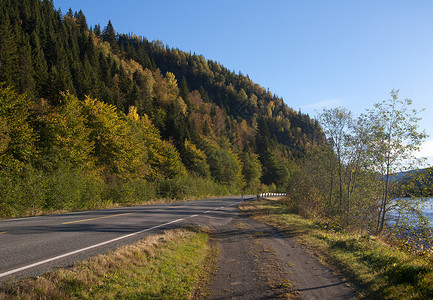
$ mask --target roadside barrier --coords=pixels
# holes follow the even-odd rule
[[[257,195],[257,198],[272,197],[280,197],[287,196],[287,194],[285,193],[262,193]]]

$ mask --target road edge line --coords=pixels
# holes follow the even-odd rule
[[[162,224],[161,224],[136,232],[123,236],[103,242],[90,246],[83,248],[70,252],[57,256],[41,261],[22,267],[5,272],[0,274],[0,278],[22,271],[41,265],[47,263],[85,251],[105,245],[114,242],[127,238],[149,231],[168,225],[179,222],[184,220],[184,218],[180,218],[182,219],[178,219]]]

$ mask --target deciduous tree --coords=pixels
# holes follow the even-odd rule
[[[395,173],[407,168],[411,169],[420,161],[415,157],[414,153],[418,150],[427,136],[425,132],[419,130],[419,112],[415,109],[411,109],[412,100],[408,99],[398,99],[399,90],[392,90],[390,94],[391,98],[382,102],[375,104],[373,109],[367,110],[367,113],[361,116],[361,120],[365,127],[369,127],[368,138],[368,151],[370,155],[370,166],[381,175],[382,187],[382,196],[380,200],[381,203],[378,216],[377,231],[381,232],[384,227],[387,212],[390,199],[390,176]]]

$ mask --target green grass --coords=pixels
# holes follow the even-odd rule
[[[203,232],[190,229],[175,229],[159,235],[150,236],[132,245],[122,247],[117,250],[104,255],[100,255],[79,263],[70,268],[51,271],[37,278],[31,278],[16,282],[9,282],[3,285],[0,290],[0,299],[189,299],[199,296],[199,287],[205,283],[209,275],[209,261],[214,253],[208,243],[209,235]]]
[[[296,214],[291,213],[287,207],[279,201],[265,199],[246,203],[241,209],[252,214],[256,218],[291,234],[301,243],[314,250],[323,261],[337,269],[360,289],[360,298],[393,299],[433,299],[433,262],[431,257],[421,257],[409,254],[390,245],[378,238],[370,236],[339,232],[328,222],[322,222],[304,218]]]

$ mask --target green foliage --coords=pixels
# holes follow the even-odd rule
[[[196,177],[190,176],[189,177],[183,176],[179,176],[172,179],[167,179],[160,182],[158,188],[160,198],[165,199],[168,194],[169,199],[183,200],[187,198],[192,196],[198,198],[202,198],[214,196],[232,194],[236,194],[240,192],[239,190],[234,187],[229,187],[225,185],[218,183],[209,178]]]
[[[324,142],[320,126],[306,115],[296,112],[284,104],[282,100],[241,74],[235,74],[216,62],[208,61],[201,56],[166,47],[160,42],[150,42],[141,37],[116,33],[110,20],[102,32],[99,24],[90,31],[83,11],[62,13],[55,9],[52,1],[25,0],[0,1],[0,81],[5,83],[0,89],[0,179],[8,188],[2,192],[0,201],[6,215],[33,214],[45,209],[79,209],[109,202],[133,203],[158,195],[166,182],[172,183],[182,177],[191,188],[176,188],[175,198],[207,194],[194,182],[200,182],[210,188],[212,193],[240,192],[245,186],[249,190],[268,189],[259,182],[260,177],[272,190],[285,185],[290,173],[288,168],[292,159],[303,155],[307,145]],[[88,188],[96,199],[87,204],[82,192]],[[71,193],[63,198],[56,184]],[[36,189],[29,188],[30,182],[34,182]],[[13,203],[14,194],[20,200]],[[68,180],[78,186],[75,190]]]
[[[242,173],[242,164],[237,155],[233,153],[230,149],[227,150],[222,148],[217,144],[207,139],[203,139],[201,146],[207,157],[207,161],[209,165],[211,176],[218,182],[230,186],[237,188],[242,188],[244,185],[244,181]]]
[[[101,197],[103,184],[99,179],[86,173],[79,169],[73,169],[66,165],[58,166],[56,170],[48,173],[28,166],[17,173],[0,171],[0,182],[3,188],[0,191],[0,205],[1,217],[7,217],[39,214],[43,211],[83,209],[92,209],[102,205],[102,201]]]
[[[418,111],[410,108],[413,100],[407,99],[402,100],[398,98],[398,90],[392,90],[390,94],[391,98],[376,104],[373,109],[367,111],[367,114],[361,116],[360,121],[368,134],[367,141],[369,157],[372,163],[371,167],[381,175],[381,180],[383,185],[381,203],[379,210],[379,218],[377,228],[378,232],[382,231],[385,225],[386,215],[390,201],[391,188],[390,179],[391,175],[405,168],[415,168],[421,161],[415,158],[414,152],[419,150],[422,143],[428,135],[423,131],[419,132],[419,120]]]
[[[269,147],[264,152],[261,157],[262,162],[263,166],[263,175],[262,179],[265,184],[271,184],[273,183],[279,187],[284,188],[287,184],[289,180],[290,176],[290,172],[287,166],[287,162],[280,156],[278,154],[276,149]]]
[[[7,17],[1,18],[0,27],[0,64],[1,68],[0,77],[0,82],[6,82],[10,83],[16,80],[18,53],[17,41],[17,37],[10,22],[9,17],[5,16]]]
[[[2,188],[0,190],[0,217],[11,217],[22,216],[28,214],[33,214],[39,212],[44,204],[46,188],[42,173],[33,169],[25,169],[21,168],[19,171],[2,169],[0,171],[0,184]]]
[[[402,179],[398,180],[397,187],[397,191],[396,197],[433,197],[433,167],[423,169],[406,173]]]
[[[107,42],[109,43],[113,50],[117,50],[118,48],[118,46],[116,38],[116,34],[110,19],[107,25],[104,29],[102,33],[102,39]]]
[[[95,169],[95,159],[92,155],[94,148],[94,142],[90,140],[91,129],[87,127],[82,104],[76,97],[66,92],[63,97],[59,106],[55,107],[50,106],[47,102],[42,100],[35,108],[35,115],[33,125],[38,135],[38,140],[36,143],[39,154],[39,164],[44,168],[48,170],[54,170],[59,162],[66,162],[75,168],[81,168],[84,170],[90,171]]]
[[[0,84],[0,133],[1,142],[0,155],[0,168],[21,168],[26,163],[30,163],[36,154],[36,150],[34,145],[35,137],[33,130],[28,123],[30,114],[31,114],[32,102],[23,95],[19,95],[11,88],[5,88]]]
[[[172,144],[162,139],[158,130],[151,122],[147,115],[141,117],[137,115],[134,107],[128,115],[128,117],[134,128],[137,141],[146,150],[147,160],[149,165],[149,169],[146,175],[147,178],[152,181],[168,178],[172,178],[179,175],[185,175],[186,171],[181,161],[179,153]]]
[[[324,141],[319,126],[306,115],[296,112],[284,104],[282,100],[241,74],[235,74],[218,63],[206,60],[201,56],[165,47],[162,42],[148,42],[145,38],[134,35],[117,34],[110,20],[102,32],[100,26],[95,26],[95,32],[89,31],[85,16],[81,11],[63,15],[53,7],[53,2],[30,0],[24,3],[17,0],[10,0],[2,6],[2,23],[5,51],[1,51],[6,62],[0,74],[9,85],[17,85],[18,91],[26,91],[31,98],[43,98],[56,105],[61,98],[59,92],[67,90],[81,99],[86,95],[116,106],[118,110],[127,113],[130,106],[135,106],[140,115],[146,113],[159,130],[164,139],[174,138],[174,144],[180,151],[186,138],[197,143],[197,132],[229,137],[234,150],[239,153],[247,143],[256,154],[262,155],[261,150],[253,149],[257,118],[264,118],[267,123],[270,136],[281,145],[283,156],[287,158],[301,156],[307,144]],[[205,104],[200,110],[202,124],[190,125],[192,104],[189,98],[189,92],[198,91]],[[177,81],[182,78],[180,88]],[[29,65],[29,52],[32,59]],[[171,103],[172,109],[166,110]]]
[[[350,111],[341,107],[329,109],[323,109],[323,112],[320,114],[319,119],[322,125],[329,144],[335,152],[335,159],[330,158],[330,171],[336,173],[338,184],[338,199],[340,212],[344,210],[343,203],[347,199],[343,199],[343,195],[345,191],[345,169],[348,165],[353,153],[351,150],[350,135],[352,130],[353,124],[352,116]],[[350,198],[348,198],[347,205],[349,208],[350,204],[349,202]],[[352,176],[351,169],[349,166],[350,172],[350,176]]]
[[[117,203],[126,205],[146,203],[157,198],[157,187],[155,183],[149,182],[143,179],[135,179],[124,182],[120,182],[109,184],[105,184],[101,196],[103,200],[107,203]]]
[[[201,150],[197,148],[194,144],[187,140],[185,140],[184,147],[182,154],[182,160],[187,168],[188,170],[201,177],[206,178],[210,177],[210,173],[209,166],[207,163],[207,157],[205,153]]]
[[[78,169],[72,169],[67,166],[59,166],[56,170],[45,175],[46,191],[45,201],[43,205],[43,209],[54,210],[87,210],[99,207],[102,203],[101,194],[102,182],[97,178],[93,177]]]
[[[243,152],[241,156],[242,164],[242,172],[244,176],[246,183],[246,188],[254,188],[259,186],[260,184],[260,179],[262,175],[262,166],[259,159],[258,155],[253,153],[247,152]]]
[[[406,248],[418,248],[431,243],[432,233],[426,218],[422,213],[414,199],[398,199],[403,195],[410,196],[410,190],[414,191],[415,182],[408,180],[397,189],[394,188],[400,181],[391,180],[391,175],[406,165],[414,167],[418,161],[413,155],[427,135],[418,131],[418,112],[409,108],[411,101],[398,99],[398,91],[392,90],[390,99],[377,104],[355,121],[348,110],[343,108],[325,109],[320,117],[329,144],[320,148],[312,147],[308,155],[303,159],[299,169],[290,182],[288,194],[296,211],[308,216],[320,216],[338,222],[340,226],[346,230],[358,230],[371,233],[380,233],[387,227],[394,227],[396,240]],[[386,223],[387,215],[391,208],[398,212],[399,218],[394,224]],[[420,182],[429,178],[423,174],[419,178]]]
[[[134,144],[130,137],[131,133],[129,124],[125,116],[118,112],[114,106],[108,105],[88,97],[83,103],[83,113],[86,119],[86,125],[91,129],[89,137],[94,146],[93,153],[97,160],[96,165],[102,167],[104,173],[108,176],[114,175],[123,180],[131,178],[140,166],[141,156],[140,145]]]
[[[9,131],[9,127],[7,126],[7,122],[5,118],[4,117],[0,117],[0,156],[1,158],[8,147],[10,140]]]

